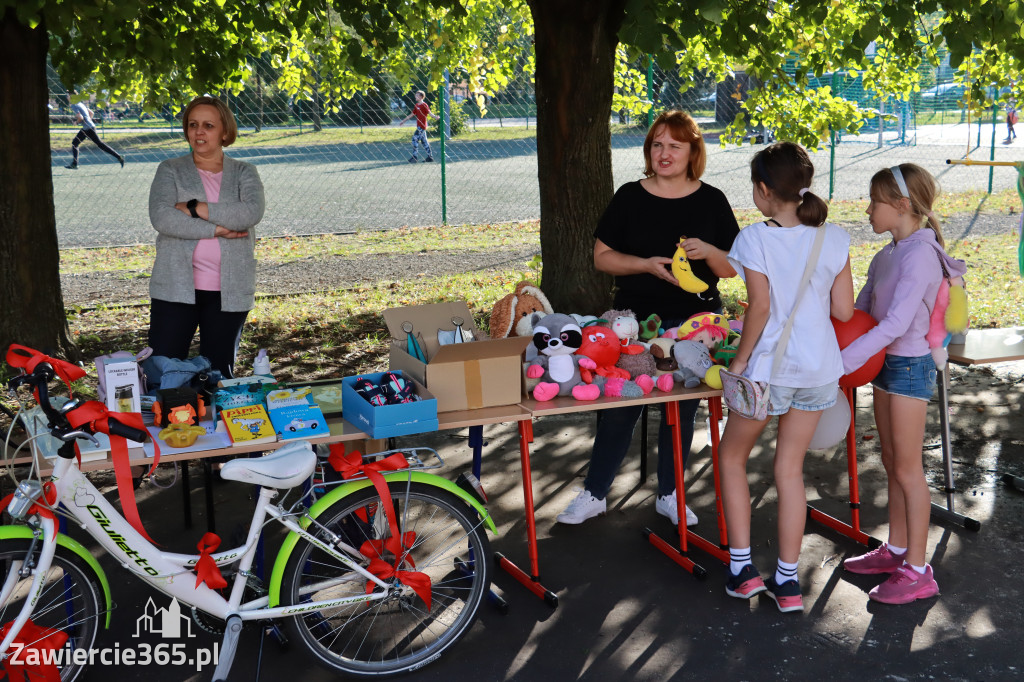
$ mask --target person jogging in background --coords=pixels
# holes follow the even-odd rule
[[[416,103],[411,113],[397,125],[401,126],[415,115],[417,127],[412,136],[412,154],[408,163],[417,163],[418,144],[422,144],[426,155],[425,162],[433,162],[432,155],[426,132],[428,117],[438,120],[438,116],[432,114],[429,106],[425,101],[425,93],[419,90],[415,94]]]
[[[115,157],[123,168],[126,159],[101,140],[96,133],[96,127],[90,111],[84,102],[78,102],[71,107],[75,117],[76,124],[80,122],[82,126],[72,141],[72,162],[64,168],[78,169],[79,145],[87,137],[91,140],[103,151]]]

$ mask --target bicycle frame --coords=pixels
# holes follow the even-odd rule
[[[357,550],[332,537],[335,546],[326,544],[304,529],[280,507],[270,504],[279,491],[271,488],[261,488],[245,545],[210,555],[218,566],[240,563],[227,599],[203,583],[196,586],[196,578],[191,568],[198,562],[199,556],[160,551],[138,533],[77,468],[71,459],[56,460],[51,480],[56,485],[58,500],[77,523],[128,570],[158,590],[217,618],[226,620],[229,615],[236,615],[243,621],[278,618],[318,609],[387,598],[389,585],[353,561],[346,552],[359,557]],[[264,522],[269,515],[296,535],[312,543],[351,568],[354,574],[344,579],[371,581],[384,589],[369,594],[332,600],[312,601],[290,606],[267,607],[268,597],[262,597],[243,604],[242,597]],[[41,518],[42,548],[30,591],[34,596],[26,602],[0,647],[2,657],[29,617],[43,587],[42,578],[50,566],[58,544],[55,524],[51,519]],[[0,603],[4,603],[17,580],[17,571],[12,571],[8,581],[0,590]],[[315,588],[329,587],[332,582],[328,582]]]

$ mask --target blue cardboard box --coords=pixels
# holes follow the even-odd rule
[[[434,431],[438,430],[437,401],[422,385],[401,372],[396,372],[415,385],[415,392],[421,399],[414,402],[394,405],[374,406],[354,390],[354,383],[361,378],[366,378],[375,383],[379,382],[384,373],[381,372],[342,378],[342,391],[343,415],[346,420],[373,438],[383,438]]]

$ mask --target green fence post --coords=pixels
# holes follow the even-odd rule
[[[995,153],[997,118],[998,113],[997,104],[993,104],[992,111],[992,131],[990,151],[990,161],[994,160]],[[988,194],[991,195],[993,188],[993,181],[994,167],[989,165],[988,186]]]
[[[829,201],[833,199],[835,183],[835,157],[836,135],[834,128],[830,125],[830,153],[829,176]],[[833,94],[837,91],[838,79],[838,72],[833,72],[831,79],[831,87]]]
[[[438,98],[440,113],[439,127],[440,139],[441,188],[442,225],[447,225],[446,184],[446,169],[445,132],[449,127],[447,100],[448,78],[448,70],[445,68],[443,80],[438,92]]]
[[[653,59],[650,53],[647,57],[647,74],[646,78],[647,94],[648,101],[649,103],[647,115],[647,128],[649,129],[653,125],[654,115],[653,111],[654,107],[653,98]]]

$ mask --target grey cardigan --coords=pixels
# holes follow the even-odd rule
[[[251,310],[254,306],[256,264],[254,253],[255,236],[254,227],[264,215],[264,190],[255,166],[224,156],[222,181],[218,202],[208,204],[209,220],[192,218],[174,207],[176,203],[193,199],[205,200],[205,191],[191,154],[160,162],[150,189],[149,212],[151,223],[157,232],[155,261],[150,282],[150,298],[174,302],[195,303],[192,261],[193,252],[199,239],[213,238],[217,224],[234,231],[248,231],[247,238],[221,239],[221,310],[237,312]]]

